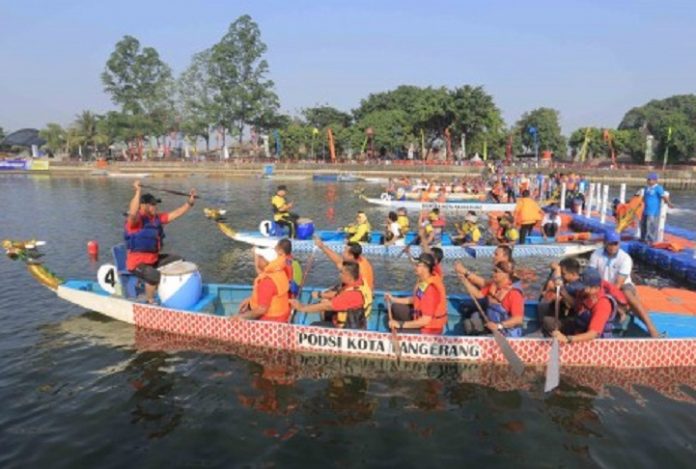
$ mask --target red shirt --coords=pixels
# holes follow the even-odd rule
[[[128,251],[127,254],[126,265],[126,269],[130,271],[134,270],[139,264],[153,265],[157,263],[159,257],[159,253],[137,252]],[[134,223],[129,222],[129,220],[126,220],[125,225],[125,230],[127,234],[132,234],[142,229],[142,214],[139,213]],[[169,213],[160,213],[155,215],[159,218],[160,222],[164,225],[169,223]]]
[[[511,317],[524,317],[524,298],[522,294],[519,290],[513,288],[507,293],[500,303],[507,312],[509,313]],[[493,284],[489,283],[482,288],[481,292],[484,296],[488,296],[491,292]]]
[[[259,306],[269,307],[274,296],[276,296],[278,293],[276,285],[270,277],[266,277],[260,281],[257,286],[258,291],[258,295],[257,297]]]
[[[604,293],[612,296],[619,304],[623,305],[627,305],[628,301],[624,293],[614,284],[608,281],[602,280],[601,286]]]
[[[346,311],[352,309],[362,308],[364,301],[362,293],[357,290],[353,290],[350,286],[340,292],[332,299],[331,303],[333,311]]]
[[[593,331],[600,335],[604,332],[604,328],[612,313],[612,304],[610,300],[601,293],[599,297],[593,304],[591,299],[587,298],[583,303],[583,307],[589,310],[591,315],[588,331]]]
[[[420,299],[419,309],[422,315],[432,317],[437,315],[437,308],[439,304],[440,300],[440,296],[437,288],[430,283],[423,293]]]

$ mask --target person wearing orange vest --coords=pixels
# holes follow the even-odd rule
[[[360,269],[358,263],[351,261],[344,261],[340,269],[340,286],[335,294],[330,297],[324,297],[319,303],[311,304],[302,304],[296,299],[291,300],[291,305],[294,310],[306,313],[328,313],[325,320],[314,322],[311,326],[330,327],[352,329],[366,329],[372,303],[372,291],[360,278]]]
[[[362,246],[357,242],[348,242],[345,246],[342,254],[336,253],[325,245],[318,236],[314,237],[315,246],[321,250],[336,266],[340,270],[345,261],[349,261],[356,262],[359,266],[361,279],[365,281],[366,286],[373,290],[374,288],[374,279],[373,270],[371,264],[362,254]]]
[[[514,212],[514,216],[515,224],[520,227],[520,244],[525,244],[526,236],[530,234],[535,224],[543,219],[544,214],[537,202],[532,199],[528,190],[522,191],[522,196],[517,202]]]
[[[389,322],[389,327],[393,329],[397,328],[403,332],[433,335],[442,335],[447,319],[447,301],[444,283],[433,272],[436,262],[433,255],[425,253],[419,256],[416,266],[416,272],[418,279],[412,296],[406,297],[395,297],[389,293],[384,295],[385,301],[392,302],[392,318]]]
[[[255,264],[258,272],[260,272],[254,281],[252,293],[250,297],[242,301],[237,315],[231,317],[232,320],[250,319],[255,320],[264,320],[278,322],[288,322],[290,317],[289,290],[290,286],[285,269],[285,257],[278,257],[274,249],[256,249]]]

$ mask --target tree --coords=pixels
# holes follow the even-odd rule
[[[77,115],[73,125],[82,143],[86,146],[92,145],[91,146],[93,154],[97,152],[97,146],[108,141],[107,137],[103,134],[99,132],[99,128],[98,124],[101,117],[85,109],[81,114]]]
[[[539,151],[547,150],[551,150],[556,157],[565,158],[567,151],[566,140],[561,133],[559,121],[559,112],[556,110],[542,107],[523,114],[516,124],[514,130],[514,145],[517,151],[523,151],[534,152],[534,139],[530,129],[536,129],[539,147]]]
[[[0,140],[4,139],[5,137],[5,133],[3,128],[1,126],[0,129]]]
[[[483,153],[484,141],[490,152],[496,155],[504,156],[504,149],[506,138],[503,118],[491,95],[487,94],[482,87],[473,87],[468,85],[453,89],[449,94],[449,106],[452,116],[451,130],[453,134],[458,135],[465,133],[469,148],[477,152]]]
[[[179,107],[179,112],[181,116],[181,128],[186,134],[204,139],[206,143],[206,150],[209,150],[210,127],[217,124],[220,112],[216,104],[209,73],[211,56],[212,52],[208,49],[193,56],[191,63],[177,81],[177,88]]]
[[[49,149],[53,153],[58,153],[65,150],[66,140],[66,132],[58,123],[48,123],[46,127],[39,132],[40,137],[46,140],[45,147]]]
[[[244,128],[248,125],[261,125],[279,107],[278,98],[274,91],[274,82],[266,78],[269,69],[267,61],[262,58],[267,49],[261,38],[261,34],[257,24],[247,14],[240,17],[230,25],[228,31],[211,50],[209,73],[211,78],[210,82],[220,114],[218,122],[225,128],[235,130],[241,144]]]
[[[306,108],[301,112],[309,125],[320,129],[335,126],[350,127],[352,123],[352,116],[333,107],[327,105],[310,108]]]
[[[110,94],[114,103],[120,105],[124,112],[132,114],[149,114],[161,107],[171,96],[172,75],[170,67],[160,59],[158,52],[153,47],[146,47],[141,50],[139,41],[131,36],[125,36],[122,40],[118,42],[107,63],[106,68],[101,76],[105,91]]]
[[[668,145],[669,148],[670,161],[674,162],[687,160],[696,154],[696,95],[677,95],[661,100],[653,100],[642,106],[631,109],[627,112],[619,125],[619,130],[634,130],[641,134],[641,145],[634,144],[631,154],[635,161],[642,161],[644,157],[644,147],[645,135],[652,134],[657,142],[656,155],[663,155]],[[672,129],[671,138],[668,138],[670,128]],[[636,138],[635,132],[632,139]]]
[[[383,148],[391,152],[395,152],[408,145],[409,141],[414,141],[415,137],[411,131],[407,116],[404,111],[398,110],[387,110],[383,111],[374,111],[362,117],[355,127],[351,144],[355,148],[360,148],[363,144],[366,134],[366,130],[370,127],[373,131],[373,145],[376,152]]]

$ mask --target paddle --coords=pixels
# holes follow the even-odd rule
[[[524,373],[524,364],[517,354],[514,351],[505,337],[497,330],[493,330],[492,332],[496,343],[513,370],[519,377]],[[488,318],[474,294],[467,280],[464,284],[470,296],[474,302],[478,310],[485,322],[489,322]]]
[[[186,192],[168,189],[147,185],[141,184],[140,187],[146,189],[158,191],[174,195],[182,196],[186,197],[190,197],[190,194]],[[219,199],[215,199],[204,197],[199,195],[195,195],[194,198],[211,202],[218,204],[224,204],[228,202],[222,201]]]
[[[298,287],[297,300],[300,301],[302,292],[307,278],[309,273],[312,269],[318,248],[314,246],[310,255],[307,261],[304,271],[301,283]],[[295,309],[291,313],[290,321],[288,322],[292,323],[295,315]]]
[[[559,384],[560,378],[560,356],[559,343],[557,337],[554,335],[547,365],[545,385],[544,388],[544,392],[549,392],[556,388]],[[558,325],[559,318],[560,286],[556,286],[555,311],[556,324]]]
[[[391,336],[392,346],[395,351],[397,359],[397,363],[399,363],[401,358],[401,351],[400,342],[397,335],[396,328],[391,327]],[[393,320],[392,310],[392,306],[391,301],[387,300],[386,303],[387,303],[388,317],[389,321]]]

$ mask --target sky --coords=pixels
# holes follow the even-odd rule
[[[114,46],[125,34],[135,36],[143,46],[154,47],[177,75],[187,67],[192,55],[215,44],[237,17],[247,13],[258,23],[268,50],[266,56],[283,112],[298,116],[303,108],[327,104],[348,112],[370,94],[391,89],[400,85],[441,86],[481,85],[492,97],[510,126],[525,112],[541,106],[558,109],[564,134],[583,126],[616,127],[626,111],[654,99],[696,92],[696,0],[617,1],[573,0],[550,1],[476,0],[378,1],[288,1],[124,0],[115,1],[55,0],[0,0],[0,125],[6,132],[25,127],[40,128],[53,121],[67,126],[82,109],[101,113],[115,108],[104,90],[99,77]]]

